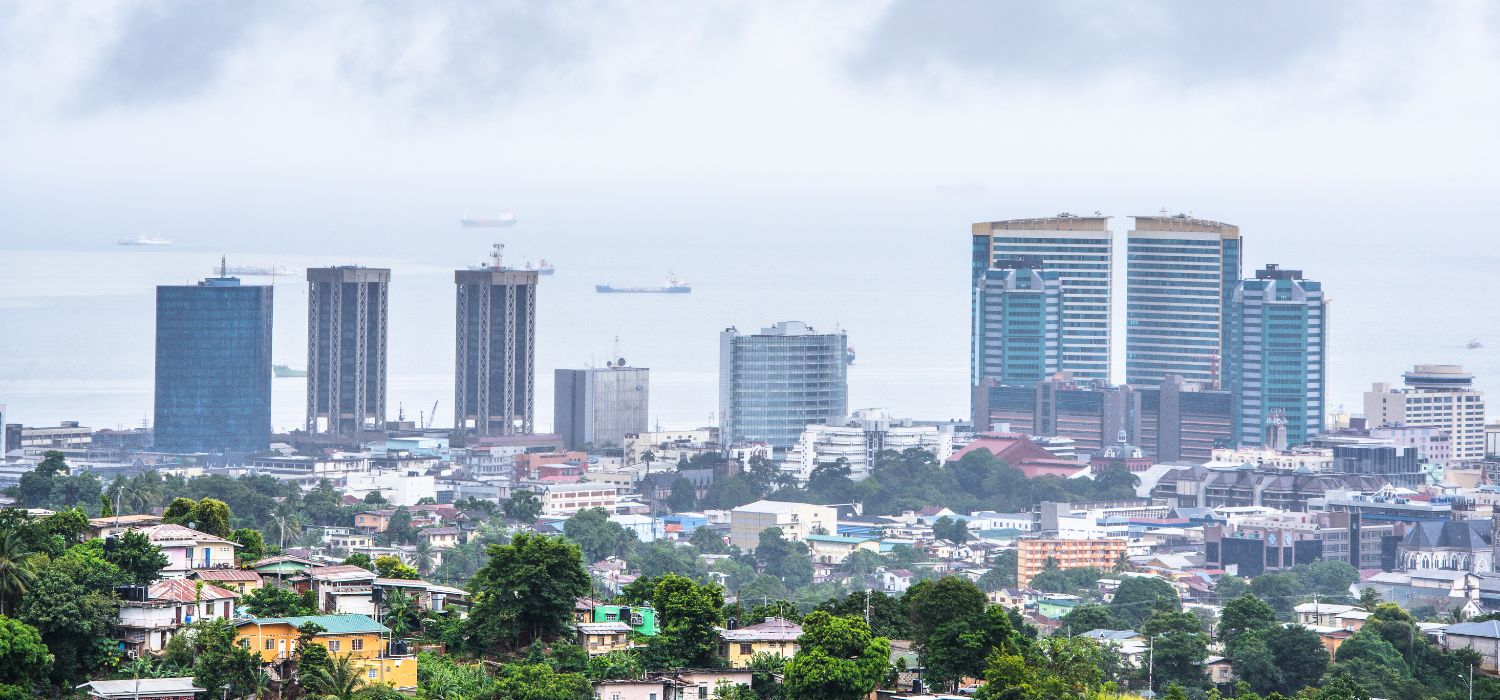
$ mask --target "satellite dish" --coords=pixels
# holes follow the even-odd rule
[[[622,367],[626,365],[626,360],[622,357],[616,360],[616,366],[620,366]]]

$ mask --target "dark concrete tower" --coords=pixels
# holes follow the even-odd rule
[[[308,269],[308,348],[306,429],[310,432],[353,437],[364,430],[383,430],[385,425],[389,270],[349,266]]]

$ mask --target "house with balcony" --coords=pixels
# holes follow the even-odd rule
[[[719,688],[726,686],[751,686],[752,674],[748,669],[681,669],[667,672],[651,672],[639,679],[603,680],[594,682],[594,697],[598,700],[695,700],[720,697]]]
[[[312,638],[312,642],[322,645],[335,657],[348,656],[366,684],[391,686],[397,690],[414,690],[417,686],[417,658],[411,645],[405,640],[392,640],[390,629],[364,615],[347,614],[277,618],[244,618],[235,622],[238,645],[260,655],[264,662],[274,662],[289,658],[295,654],[299,640],[299,628],[310,622],[324,629]]]
[[[189,576],[189,580],[200,580],[227,590],[233,591],[241,597],[246,596],[263,585],[263,580],[260,574],[252,570],[232,569],[200,569],[192,571]]]
[[[148,536],[152,544],[160,548],[169,561],[160,574],[166,578],[183,578],[196,569],[235,568],[235,550],[241,546],[225,539],[180,525],[172,524],[162,524],[138,529]]]
[[[747,668],[755,654],[763,653],[790,658],[796,654],[798,649],[797,639],[803,634],[801,626],[786,619],[772,617],[759,624],[728,630],[720,630],[722,640],[719,651],[719,657],[725,659],[731,668]]]
[[[592,657],[618,651],[626,651],[632,647],[628,637],[631,629],[627,623],[617,622],[590,622],[576,623],[579,644]]]
[[[123,648],[127,655],[141,656],[162,653],[170,639],[196,620],[217,618],[233,620],[235,603],[239,596],[235,592],[210,584],[176,578],[161,580],[149,587],[128,587],[121,590],[122,596],[118,616]]]

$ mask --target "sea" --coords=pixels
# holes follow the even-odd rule
[[[492,240],[509,241],[506,263],[517,266],[546,257],[557,273],[541,278],[538,303],[536,423],[540,431],[553,426],[553,369],[591,367],[622,358],[631,366],[650,368],[650,427],[676,429],[716,424],[719,332],[730,326],[749,331],[783,320],[802,320],[821,330],[843,330],[858,354],[849,372],[850,408],[883,407],[900,416],[935,420],[962,419],[968,415],[969,240],[965,225],[956,221],[955,232],[908,246],[851,246],[858,234],[761,246],[752,240],[724,244],[681,236],[645,249],[624,242],[614,249],[509,229],[444,229],[405,245],[360,246],[361,254],[334,254],[277,240],[222,243],[188,242],[160,248],[117,246],[111,238],[91,245],[0,247],[0,404],[8,405],[6,420],[37,426],[72,420],[96,428],[132,428],[151,424],[153,400],[155,285],[192,283],[215,274],[222,256],[232,265],[288,267],[295,275],[243,278],[243,283],[274,285],[274,362],[300,368],[306,365],[306,287],[304,267],[349,264],[391,268],[388,413],[440,427],[453,425],[454,270],[485,262]],[[1474,373],[1478,387],[1500,397],[1500,335],[1486,337],[1500,313],[1490,301],[1500,295],[1500,277],[1488,273],[1494,260],[1383,259],[1374,250],[1352,255],[1324,255],[1309,261],[1309,277],[1323,280],[1330,300],[1329,409],[1361,413],[1361,394],[1373,382],[1396,382],[1413,363],[1458,363]],[[272,426],[283,431],[305,423],[305,380],[277,377],[273,382]],[[597,294],[594,284],[657,285],[671,272],[693,285],[692,294]],[[1116,378],[1123,377],[1123,293],[1116,289]],[[1471,338],[1490,347],[1467,350]]]

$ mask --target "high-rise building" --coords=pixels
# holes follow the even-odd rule
[[[155,449],[170,452],[247,453],[267,449],[271,438],[272,287],[244,285],[235,277],[206,278],[197,285],[165,286],[157,287],[155,394]]]
[[[7,425],[6,420],[8,417],[7,409],[5,404],[0,404],[0,463],[4,462],[6,452],[10,449],[12,449],[9,445]]]
[[[560,434],[568,450],[577,450],[587,443],[597,447],[623,447],[626,435],[646,432],[649,420],[649,368],[626,367],[622,361],[604,368],[555,370],[554,401],[554,432]]]
[[[799,481],[806,482],[817,467],[841,462],[850,468],[850,478],[859,481],[870,476],[880,453],[886,450],[898,452],[913,448],[927,450],[940,462],[948,460],[953,451],[953,433],[931,425],[917,425],[910,419],[893,418],[885,409],[874,408],[855,411],[851,416],[827,419],[826,423],[808,426],[781,466],[783,472],[795,475]]]
[[[1404,373],[1406,388],[1394,389],[1387,383],[1376,383],[1364,395],[1366,420],[1369,427],[1397,426],[1436,427],[1449,431],[1451,438],[1450,457],[1455,460],[1476,460],[1485,458],[1485,406],[1482,392],[1473,389],[1473,377],[1457,365],[1416,365],[1412,371]]]
[[[534,369],[537,272],[503,267],[497,254],[491,264],[479,269],[459,270],[454,274],[457,287],[455,423],[459,431],[481,436],[531,434],[534,429]]]
[[[1032,385],[1051,377],[1060,370],[1060,328],[1062,297],[1059,273],[1043,270],[1040,257],[1027,255],[998,261],[981,274],[974,287],[974,313],[972,335],[972,381],[976,385],[986,379],[994,379],[1005,385]]]
[[[1064,213],[1054,217],[973,223],[972,281],[976,288],[987,271],[1002,261],[1032,256],[1040,259],[1043,270],[1057,273],[1061,295],[1059,346],[1059,366],[1078,380],[1110,380],[1112,233],[1106,216],[1080,216]],[[972,317],[980,318],[979,296],[975,295]],[[977,355],[973,363],[976,368],[980,363]],[[973,379],[975,384],[982,378],[976,375]]]
[[[308,299],[307,431],[352,437],[365,430],[383,430],[385,425],[389,270],[351,266],[307,269]]]
[[[1171,373],[1215,389],[1221,385],[1222,350],[1227,339],[1224,322],[1230,298],[1241,277],[1241,241],[1238,226],[1180,215],[1139,216],[1128,235],[1127,260],[1126,383],[1153,387]]]
[[[720,334],[719,402],[722,440],[728,446],[750,442],[764,442],[779,451],[794,446],[808,425],[847,414],[847,337],[843,332],[819,333],[803,322],[787,321],[765,328],[758,334],[743,334],[731,326]]]
[[[1282,449],[1289,445],[1301,445],[1323,430],[1326,407],[1326,341],[1327,307],[1321,283],[1303,279],[1302,271],[1281,269],[1270,264],[1253,278],[1240,282],[1232,297],[1227,326],[1229,331],[1226,355],[1226,387],[1234,394],[1235,408],[1234,432],[1237,443]]]

